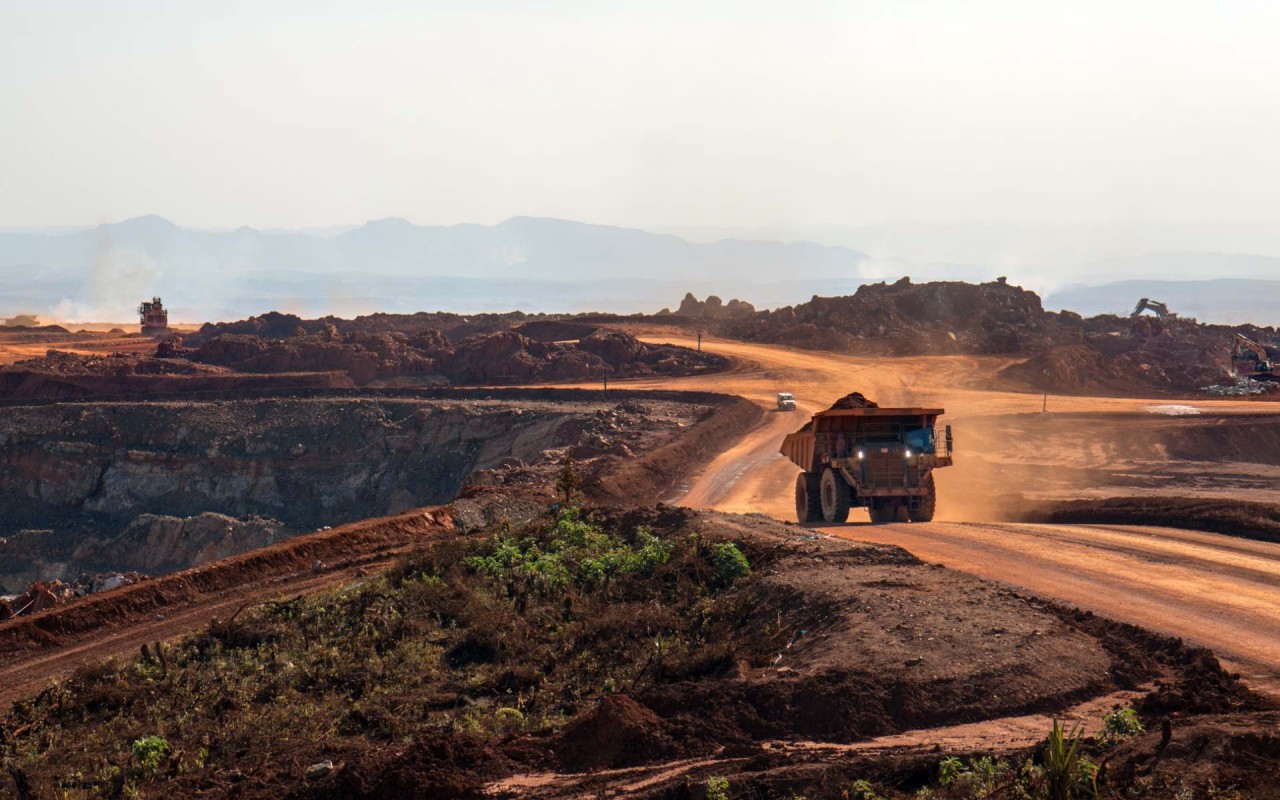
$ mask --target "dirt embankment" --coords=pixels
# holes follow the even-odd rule
[[[1089,524],[1157,526],[1212,532],[1270,542],[1280,542],[1280,505],[1231,500],[1157,496],[1153,497],[1120,497],[1083,501],[1071,501],[1030,508],[1021,514],[1019,521],[1065,525]]]
[[[11,665],[22,656],[35,652],[56,651],[86,634],[97,640],[182,607],[198,605],[203,599],[236,589],[331,569],[349,562],[372,561],[427,536],[439,536],[454,529],[449,509],[419,509],[391,517],[367,520],[305,536],[175,574],[80,599],[65,606],[0,624],[0,663]]]

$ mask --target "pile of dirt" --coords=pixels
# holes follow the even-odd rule
[[[562,769],[575,772],[623,767],[676,756],[684,749],[665,732],[663,722],[653,711],[626,695],[605,695],[595,707],[554,737],[552,747]]]
[[[0,327],[0,332],[7,333],[40,333],[69,334],[71,331],[65,327],[54,324],[7,324]]]
[[[1036,390],[1067,393],[1108,393],[1125,394],[1146,389],[1192,392],[1225,380],[1230,370],[1230,342],[1234,328],[1218,325],[1202,325],[1191,319],[1124,318],[1108,315],[1084,319],[1066,312],[1051,316],[1048,343],[1031,351],[1032,359],[1008,367],[1000,373],[1004,379]],[[1246,327],[1247,334],[1269,340],[1275,337],[1275,332]]]
[[[430,330],[440,331],[457,340],[476,334],[506,330],[526,323],[564,319],[567,315],[527,314],[519,311],[470,315],[442,312],[418,312],[410,314],[378,313],[347,319],[335,316],[307,319],[294,315],[273,311],[238,321],[207,323],[188,338],[196,343],[223,334],[246,334],[271,339],[282,339],[309,334],[320,334],[331,328],[339,334],[363,333],[370,334],[401,332],[409,334]]]
[[[653,321],[697,324],[727,338],[873,355],[987,354],[1029,358],[1001,372],[1002,385],[1065,394],[1100,392],[1119,394],[1156,391],[1191,392],[1222,382],[1230,368],[1230,343],[1235,330],[1263,343],[1280,340],[1276,329],[1199,324],[1193,319],[1126,318],[1108,314],[1086,319],[1069,311],[1047,312],[1037,294],[999,279],[991,283],[935,282],[916,284],[905,278],[892,283],[865,284],[849,296],[815,297],[803,304],[755,312],[739,306],[732,314],[716,303],[701,304],[689,294],[676,314],[655,314]]]
[[[534,320],[517,326],[512,330],[535,341],[546,342],[561,342],[581,339],[591,335],[599,329],[599,325],[586,323],[562,320]]]
[[[141,353],[117,353],[101,356],[50,350],[43,357],[23,360],[0,368],[0,398],[24,400],[31,399],[66,399],[99,396],[117,397],[191,394],[198,393],[227,396],[266,391],[348,388],[355,386],[347,373],[338,371],[284,372],[267,375],[246,375],[218,366],[197,363],[181,358],[156,357]],[[162,354],[174,352],[176,345],[163,341],[160,345]]]
[[[877,403],[868,399],[861,392],[852,392],[840,398],[836,401],[827,409],[828,411],[873,408],[879,408]]]
[[[1036,294],[1003,281],[981,284],[957,282],[912,283],[908,277],[893,283],[864,284],[853,295],[840,297],[815,297],[806,303],[758,313],[720,326],[719,333],[735,338],[826,349],[836,346],[843,350],[908,355],[927,353],[1023,353],[1045,342],[1049,318]]]
[[[212,364],[247,373],[345,371],[358,386],[377,380],[408,377],[433,378],[457,384],[477,384],[562,381],[653,375],[678,376],[718,370],[728,365],[723,358],[678,347],[643,343],[621,331],[595,330],[572,343],[537,341],[512,330],[473,335],[453,343],[440,331],[340,334],[332,325],[321,333],[292,336],[279,340],[253,335],[223,334],[206,339],[196,349],[170,353],[204,364]]]
[[[877,403],[867,398],[861,393],[855,391],[844,396],[835,401],[826,411],[858,409],[867,408],[879,408]],[[812,429],[814,423],[811,418],[800,428],[798,432],[803,432]]]
[[[110,377],[132,375],[179,375],[222,374],[226,371],[216,367],[179,360],[140,357],[130,353],[116,353],[108,355],[90,355],[50,349],[43,357],[18,361],[2,371],[9,372],[27,371],[44,373],[53,376],[106,376]]]

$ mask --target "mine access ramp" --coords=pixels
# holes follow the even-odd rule
[[[937,419],[946,412],[940,408],[871,408],[836,408],[815,414],[807,425],[784,438],[780,452],[803,470],[796,480],[797,519],[801,522],[845,523],[852,507],[867,507],[873,523],[904,521],[923,522],[932,520],[936,507],[936,492],[932,470],[952,465],[952,433],[947,425],[941,438],[935,430]]]

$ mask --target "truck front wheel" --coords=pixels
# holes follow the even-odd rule
[[[910,521],[915,522],[931,522],[934,516],[936,507],[936,491],[933,477],[930,473],[924,480],[921,486],[927,490],[919,499],[919,506],[910,510]]]
[[[843,524],[847,521],[852,501],[852,489],[842,476],[829,467],[823,471],[821,479],[821,507],[823,519],[829,523]]]
[[[797,478],[795,494],[797,519],[801,523],[816,522],[822,520],[822,514],[820,496],[820,479],[816,473],[802,472]]]

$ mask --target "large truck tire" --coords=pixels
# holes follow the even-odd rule
[[[828,467],[821,476],[820,497],[822,517],[827,523],[842,524],[847,521],[852,501],[852,489],[840,474]]]
[[[795,495],[797,519],[801,523],[819,522],[822,518],[820,491],[820,479],[817,474],[809,472],[803,472],[797,476]]]
[[[936,490],[932,474],[928,474],[922,483],[922,487],[927,490],[919,499],[918,508],[910,509],[910,521],[915,522],[929,522],[933,520],[936,508]]]

